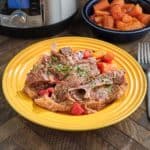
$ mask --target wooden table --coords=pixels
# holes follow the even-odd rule
[[[32,123],[24,119],[17,114],[8,104],[4,97],[2,90],[2,86],[0,86],[0,150],[113,150],[117,149],[122,150],[141,150],[150,149],[150,123],[147,118],[146,111],[145,100],[138,110],[129,117],[123,121],[115,125],[102,129],[92,131],[82,132],[71,132],[59,131],[42,127]],[[33,43],[44,39],[17,39],[10,37],[0,36],[0,77],[2,81],[2,75],[5,68],[9,61],[22,49]],[[67,36],[71,35],[82,36],[95,37],[92,33],[82,22],[79,14],[74,20],[70,26],[64,32],[57,35],[57,37],[62,36]],[[137,51],[137,43],[140,41],[150,41],[150,32],[146,36],[139,40],[134,42],[123,44],[116,44],[123,48],[136,58]],[[85,0],[81,0],[81,4],[83,4]]]

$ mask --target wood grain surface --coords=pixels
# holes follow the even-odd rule
[[[115,125],[105,128],[92,131],[84,132],[67,132],[50,129],[39,126],[28,121],[19,116],[9,105],[6,101],[3,94],[2,89],[2,83],[0,83],[0,150],[146,150],[150,149],[150,121],[148,121],[146,113],[146,98],[136,112],[135,112],[129,117],[123,121]],[[26,39],[15,39],[17,38],[2,36],[1,34],[0,39],[0,79],[2,82],[2,75],[5,68],[9,61],[22,49],[33,43],[43,40],[48,38]],[[81,18],[80,11],[79,13],[66,30],[59,34],[53,37],[67,36],[72,35],[77,36],[81,36],[92,37],[96,38],[88,28],[84,24]],[[130,43],[120,44],[115,44],[124,49],[129,53],[136,58],[137,52],[137,43],[143,41],[150,41],[150,33],[147,33],[147,35],[141,39]],[[81,8],[86,1],[87,0],[80,0]]]

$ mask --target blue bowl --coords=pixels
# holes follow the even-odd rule
[[[99,1],[100,0],[89,0],[85,5],[82,10],[82,16],[85,22],[92,30],[95,36],[99,37],[97,38],[102,38],[108,41],[117,42],[128,42],[139,39],[140,38],[144,36],[149,30],[150,32],[150,26],[148,26],[144,28],[136,30],[128,31],[123,31],[113,30],[105,28],[98,26],[89,19],[89,15],[90,17],[93,13],[93,5]],[[150,1],[148,0],[125,0],[125,2],[130,3],[134,3],[134,4],[138,3],[143,9],[144,13],[149,13],[150,15]],[[113,0],[109,0],[110,3]]]

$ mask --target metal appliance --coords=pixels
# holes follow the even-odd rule
[[[38,36],[38,31],[40,32],[39,35],[43,32],[51,33],[58,32],[65,27],[76,13],[77,12],[78,4],[77,0],[0,0],[0,30],[4,32],[4,33],[8,31],[11,34],[15,33],[19,34],[20,32],[21,36],[24,32],[24,34],[28,33],[35,34]]]

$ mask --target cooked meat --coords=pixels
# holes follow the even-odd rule
[[[115,94],[117,94],[119,90],[119,85],[124,83],[124,76],[125,72],[122,70],[118,70],[120,71],[114,71],[97,76],[96,78],[92,80],[88,83],[80,86],[79,87],[71,88],[69,90],[70,95],[75,99],[80,101],[86,99],[98,100],[100,99],[107,100],[107,99],[111,101],[110,99],[117,99],[112,97],[116,97]]]
[[[59,104],[50,99],[50,98],[46,96],[43,98],[44,97],[36,99],[33,101],[38,105],[51,111],[58,112],[66,112],[70,111],[71,107],[71,105],[67,105]]]
[[[120,85],[111,84],[113,85],[107,86],[97,87],[91,90],[90,93],[90,99],[92,96],[93,100],[101,100],[105,102],[106,104],[110,103],[116,99],[118,98],[117,94],[118,96],[119,86]]]
[[[85,57],[85,51],[79,51],[73,52],[70,47],[61,48],[57,53],[54,45],[50,56],[44,56],[34,65],[32,70],[28,74],[25,82],[24,91],[27,95],[33,99],[36,104],[42,107],[52,111],[59,112],[68,112],[72,111],[73,104],[77,102],[79,103],[77,107],[83,107],[81,112],[88,113],[86,114],[92,113],[99,110],[103,108],[107,105],[111,103],[122,96],[126,88],[125,71],[121,70],[110,69],[109,71],[101,73],[100,69],[97,63],[98,60],[94,57],[90,56],[90,55]],[[86,55],[90,53],[89,51]],[[80,112],[74,112],[79,113]]]

